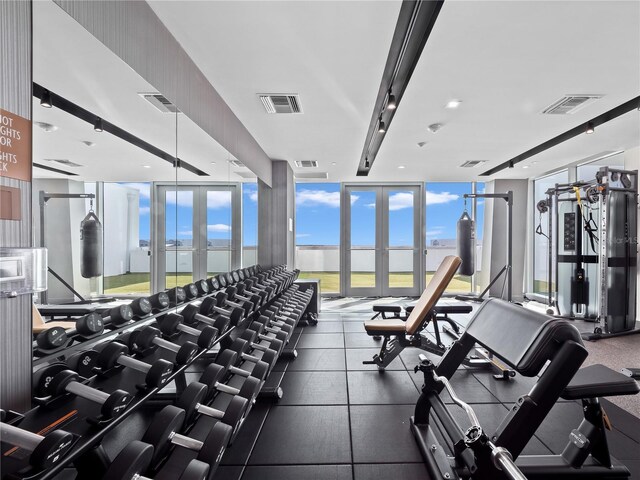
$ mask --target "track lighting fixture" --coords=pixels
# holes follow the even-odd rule
[[[103,132],[103,122],[101,118],[99,117],[97,117],[95,122],[94,125],[94,131],[99,132]]]
[[[588,122],[587,125],[585,132],[587,134],[593,134],[595,130],[593,122]]]
[[[365,161],[365,168],[370,168],[370,164],[368,158],[366,158]]]
[[[393,110],[397,108],[397,105],[396,100],[394,95],[389,92],[389,95],[386,108],[389,110]]]
[[[48,108],[52,108],[52,106],[50,92],[46,89],[42,92],[40,105],[43,107]]]
[[[514,168],[514,164],[513,160],[510,160],[508,166],[508,168]]]
[[[380,118],[379,125],[379,133],[383,133],[383,135],[386,131],[386,128],[384,123]]]

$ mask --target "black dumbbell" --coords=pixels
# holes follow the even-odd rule
[[[82,337],[89,338],[101,334],[104,328],[104,324],[103,320],[99,314],[95,312],[91,312],[75,320],[75,328],[66,331],[68,337],[75,335]]]
[[[115,458],[102,478],[102,480],[152,480],[148,477],[142,475],[149,469],[153,458],[154,448],[152,445],[135,440],[126,445]],[[207,479],[210,468],[206,463],[193,459],[189,463],[178,479],[179,480],[203,480]]]
[[[142,318],[148,315],[152,312],[153,308],[149,299],[145,297],[141,297],[132,301],[130,305],[135,318]]]
[[[206,280],[208,286],[209,292],[212,292],[220,289],[221,287],[219,282],[217,278],[215,277],[211,277]]]
[[[166,291],[169,298],[169,306],[175,306],[182,303],[186,300],[187,296],[185,291],[183,287],[176,286]]]
[[[254,367],[251,371],[242,369],[238,366],[243,360],[241,353],[234,350],[226,349],[219,352],[215,359],[214,363],[223,367],[228,373],[247,378],[256,378],[261,382],[265,380],[270,370],[270,365],[267,363],[257,359],[255,356],[253,361],[249,361],[249,363],[254,363]]]
[[[236,282],[235,281],[231,273],[232,272],[227,272],[223,274],[227,283],[227,285],[231,285]]]
[[[215,363],[211,363],[206,367],[199,380],[199,382],[207,386],[208,391],[205,403],[209,403],[213,398],[216,392],[220,392],[244,398],[253,403],[260,392],[261,386],[261,379],[253,377],[247,377],[242,384],[240,388],[233,387],[223,383],[227,376],[228,372],[228,365],[222,365]]]
[[[197,459],[213,467],[217,466],[228,444],[232,434],[232,428],[220,421],[216,422],[211,429],[204,442],[179,434],[184,424],[185,414],[184,410],[172,405],[168,405],[157,413],[143,436],[141,441],[154,445],[154,451],[151,464],[158,465],[167,456],[174,445],[198,452]]]
[[[94,369],[97,365],[97,359],[99,352],[90,348],[89,350],[79,351],[72,354],[65,359],[65,362],[68,368],[78,373],[82,377],[87,378],[92,377],[95,373]]]
[[[241,279],[237,270],[235,270],[231,272],[230,273],[235,283],[239,282]]]
[[[269,293],[265,291],[260,290],[254,291],[250,288],[253,283],[248,279],[240,282],[235,286],[238,290],[237,294],[246,296],[246,294],[259,297],[259,305],[261,306],[267,303],[269,299]]]
[[[272,312],[266,311],[257,317],[252,323],[259,323],[265,326],[262,329],[269,333],[273,333],[275,334],[280,331],[285,332],[289,339],[297,323],[292,318],[287,321],[281,320],[277,320],[275,314]],[[259,331],[255,327],[254,330]]]
[[[175,361],[177,365],[185,365],[191,362],[199,350],[198,346],[193,342],[187,341],[182,345],[171,342],[161,337],[161,331],[154,327],[150,326],[146,326],[141,329],[130,332],[128,339],[127,346],[135,350],[143,351],[155,346],[172,352],[176,354],[176,359]]]
[[[277,356],[280,355],[286,342],[284,342],[277,338],[263,335],[252,329],[249,328],[244,330],[238,338],[248,341],[250,347],[254,350],[265,352],[269,350],[273,350],[277,352]],[[269,347],[256,342],[263,341],[269,344]],[[278,333],[284,333],[283,331]]]
[[[151,388],[158,387],[164,384],[166,380],[173,372],[173,364],[167,360],[161,359],[157,359],[151,364],[143,362],[132,357],[128,356],[129,350],[126,345],[116,342],[108,342],[99,353],[96,363],[99,368],[106,371],[118,366],[129,368],[146,374],[145,379],[146,386]]]
[[[193,283],[188,283],[190,284],[187,284],[182,287],[185,293],[185,300],[190,300],[194,299],[198,297],[198,290],[197,286]]]
[[[228,284],[228,283],[224,275],[225,274],[220,274],[216,276],[216,280],[217,279],[220,286],[222,288],[226,287]]]
[[[164,310],[169,307],[170,303],[169,295],[163,291],[150,296],[149,301],[152,307],[152,311],[156,313]]]
[[[237,288],[234,286],[228,286],[225,290],[226,296],[225,303],[230,306],[244,309],[244,316],[247,317],[253,312],[256,306],[252,302],[235,297],[237,293]]]
[[[112,308],[107,310],[102,313],[103,320],[106,325],[111,325],[117,327],[119,327],[126,324],[132,320],[134,315],[133,310],[131,306],[127,304],[123,304]]]
[[[188,326],[183,324],[184,319],[182,315],[171,313],[161,317],[156,320],[162,334],[170,337],[180,332],[197,338],[197,345],[202,349],[208,350],[212,348],[218,335],[218,330],[211,326],[206,326],[201,330]]]
[[[245,291],[245,286],[243,282],[238,282],[234,287],[236,290],[234,295],[233,300],[239,299],[245,302],[249,302],[254,305],[254,311],[261,307],[263,301],[263,297],[257,294]],[[245,293],[247,293],[251,296],[246,296]]]
[[[225,316],[218,316],[214,318],[209,317],[198,312],[202,309],[202,304],[200,309],[192,304],[188,304],[180,313],[185,323],[192,325],[202,323],[216,329],[219,334],[224,333],[230,324],[230,319]],[[206,309],[210,302],[203,302]]]
[[[35,372],[33,378],[33,388],[34,396],[39,398],[52,397],[59,397],[69,393],[101,405],[101,412],[104,418],[110,419],[118,416],[123,413],[133,397],[128,392],[121,390],[116,390],[110,394],[94,388],[84,383],[84,379],[76,372],[69,370],[65,363],[54,363],[46,366]]]
[[[231,326],[236,326],[244,317],[244,310],[240,308],[234,307],[227,309],[223,308],[227,295],[223,292],[218,292],[215,297],[211,296],[204,298],[200,306],[200,313],[206,316],[212,313],[217,313],[224,316],[229,319]]]
[[[210,290],[209,284],[208,284],[207,280],[202,279],[195,282],[195,286],[196,286],[198,292],[198,296],[203,296],[208,294]]]
[[[29,464],[40,470],[45,470],[51,467],[63,459],[66,454],[73,445],[74,441],[73,435],[62,430],[55,430],[50,432],[44,436],[25,430],[15,426],[2,422],[0,425],[0,437],[5,444],[22,448],[29,452]]]
[[[63,327],[55,326],[41,332],[37,335],[34,344],[34,348],[36,348],[45,351],[53,350],[65,347],[69,341],[66,330]]]
[[[176,406],[185,411],[185,424],[190,425],[195,419],[198,413],[219,420],[232,427],[234,436],[242,424],[251,404],[247,399],[240,396],[234,396],[224,411],[205,405],[208,394],[208,387],[200,382],[191,382],[185,389],[176,402]]]
[[[265,379],[268,374],[277,361],[279,355],[277,351],[265,346],[261,357],[259,358],[248,353],[252,345],[246,340],[238,337],[231,345],[221,353],[228,352],[234,352],[238,357],[235,363],[238,364],[242,361],[244,361],[256,364],[256,366],[251,373],[252,376],[258,376],[258,371],[263,371],[265,364],[267,367],[266,374],[261,378]]]

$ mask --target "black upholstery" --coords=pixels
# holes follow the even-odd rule
[[[601,397],[623,395],[633,395],[640,392],[640,388],[635,380],[603,365],[599,364],[595,364],[579,370],[565,389],[562,394],[562,398],[571,400],[576,399]]]
[[[401,313],[402,309],[400,306],[396,305],[374,305],[373,307],[373,311],[376,312],[393,313],[397,314]]]
[[[486,301],[480,306],[466,328],[466,334],[470,336],[516,370],[522,375],[531,377],[538,374],[546,362],[553,357],[561,345],[568,340],[583,345],[578,329],[566,321],[527,309],[521,306],[494,298]]]

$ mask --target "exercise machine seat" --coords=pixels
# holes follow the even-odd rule
[[[366,332],[370,335],[413,335],[420,331],[420,327],[429,319],[429,315],[453,278],[461,262],[459,257],[451,255],[444,258],[406,321],[391,319],[375,319],[364,322]]]
[[[65,329],[72,329],[76,327],[75,321],[61,321],[45,322],[36,306],[34,304],[32,307],[32,333],[37,334],[54,327],[61,327]]]
[[[472,312],[473,308],[472,306],[465,302],[448,300],[445,299],[438,302],[435,306],[433,310],[436,314],[443,314],[447,315],[452,314],[467,314]],[[415,307],[416,306],[411,305],[405,307],[405,311],[410,314]]]
[[[401,306],[395,305],[375,305],[373,306],[373,310],[374,312],[385,313],[389,313],[400,314],[402,310]]]
[[[640,392],[640,388],[634,379],[600,364],[595,364],[579,370],[564,390],[561,396],[565,399],[570,400],[588,398],[625,395],[633,395]]]
[[[549,316],[497,298],[492,298],[485,301],[478,309],[466,328],[466,334],[474,338],[476,342],[492,352],[503,361],[518,371],[521,375],[532,377],[539,373],[547,361],[552,358],[563,343],[567,341],[571,341],[583,345],[579,331],[572,325],[566,321]]]

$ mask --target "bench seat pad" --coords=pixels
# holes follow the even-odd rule
[[[405,321],[398,319],[375,319],[364,322],[366,332],[370,335],[404,335],[406,330],[406,325]]]
[[[638,384],[635,380],[605,366],[600,364],[595,364],[579,370],[565,389],[562,394],[562,398],[570,400],[576,399],[638,394],[640,390]]]

